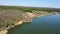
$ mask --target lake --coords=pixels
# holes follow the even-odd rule
[[[7,31],[9,32],[6,34],[60,34],[60,14],[55,14],[57,15],[53,15],[40,17],[33,19],[34,20],[30,23],[26,23],[16,26],[13,28]]]

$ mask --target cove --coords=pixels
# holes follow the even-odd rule
[[[9,29],[7,34],[60,34],[60,14],[55,14],[57,15],[53,15],[40,17],[33,19],[31,23],[26,23],[19,25],[18,25],[13,28]]]

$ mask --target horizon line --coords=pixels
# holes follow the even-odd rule
[[[56,7],[45,7],[33,6],[27,6],[15,5],[0,5],[1,6],[15,6],[19,7],[17,6],[22,7],[31,7],[42,8],[54,8]],[[58,9],[60,9],[60,8],[55,8]]]

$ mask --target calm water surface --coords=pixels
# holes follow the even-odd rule
[[[60,14],[56,14],[58,15],[45,16],[36,18],[37,19],[33,19],[32,23],[25,23],[21,25],[16,26],[13,28],[7,31],[10,31],[6,34],[60,34]]]

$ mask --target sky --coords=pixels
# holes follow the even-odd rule
[[[0,0],[0,5],[4,5],[13,6],[23,6],[36,7],[45,7],[56,8],[60,8],[60,0]]]

